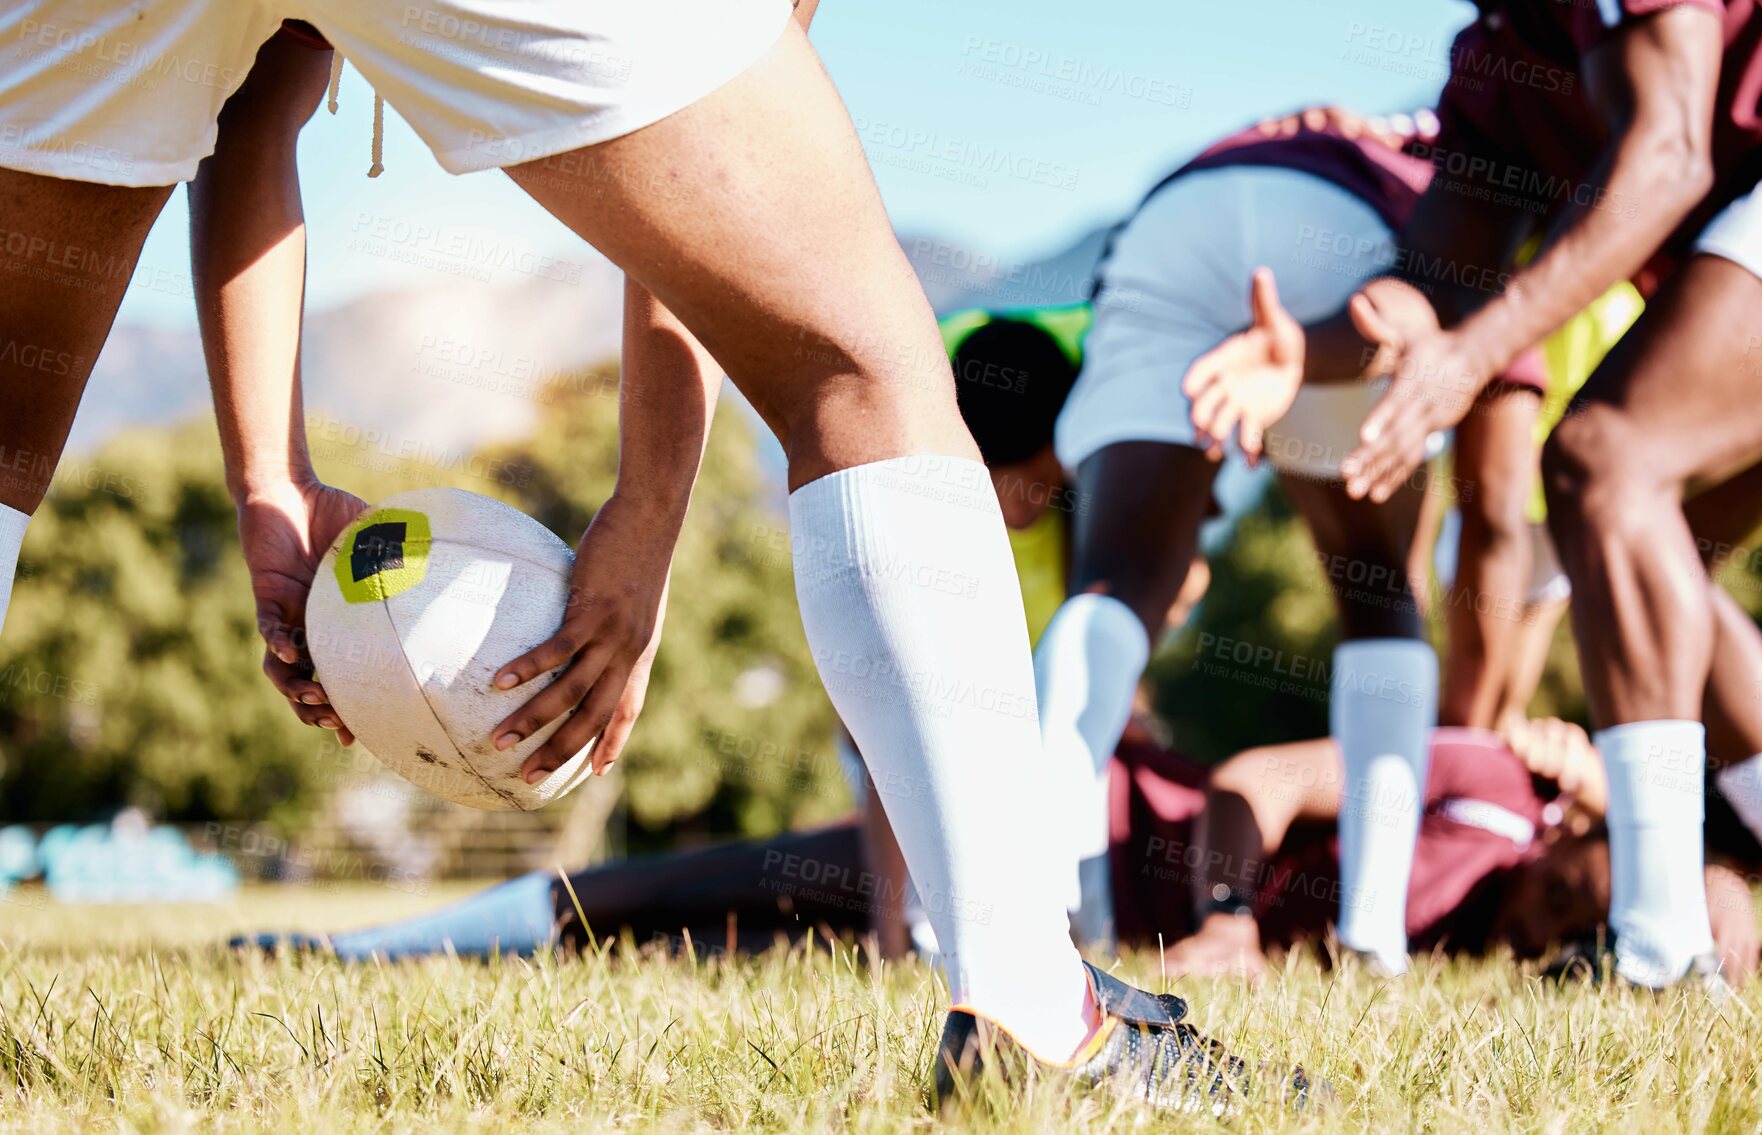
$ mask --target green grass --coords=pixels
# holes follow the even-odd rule
[[[224,908],[63,908],[18,897],[0,907],[0,1131],[93,1132],[620,1131],[887,1132],[935,1129],[922,1095],[945,998],[925,966],[869,967],[858,950],[783,950],[733,962],[618,951],[579,958],[348,966],[322,959],[234,957],[213,943],[239,928],[338,929],[429,907],[446,896],[258,887]],[[1253,1059],[1302,1061],[1333,1082],[1340,1100],[1328,1114],[1297,1118],[1258,1098],[1230,1122],[1155,1120],[1132,1106],[1047,1087],[969,1116],[955,1127],[984,1131],[1167,1130],[1291,1131],[1744,1131],[1762,1130],[1760,990],[1719,1005],[1698,996],[1548,989],[1507,962],[1436,962],[1399,983],[1325,972],[1309,954],[1295,954],[1260,987],[1182,981],[1198,1024]],[[1154,954],[1124,960],[1122,973],[1160,990]]]

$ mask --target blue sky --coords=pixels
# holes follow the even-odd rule
[[[1122,215],[1161,174],[1215,137],[1261,115],[1328,100],[1375,112],[1428,105],[1442,82],[1450,36],[1473,12],[1464,0],[1354,0],[1350,12],[1333,0],[1244,0],[1222,6],[1179,0],[1110,0],[1088,4],[1039,0],[823,0],[813,37],[857,124],[897,230],[949,238],[1006,261],[1041,256]],[[325,308],[372,290],[433,282],[433,275],[386,259],[344,254],[348,240],[363,224],[385,216],[579,260],[580,244],[497,173],[446,176],[395,113],[387,110],[386,174],[367,180],[372,94],[350,69],[335,118],[321,110],[302,137],[300,157],[311,243],[309,303]],[[180,191],[153,233],[121,320],[179,327],[194,322],[187,288],[186,211]]]

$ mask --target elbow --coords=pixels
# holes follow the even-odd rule
[[[1709,138],[1706,131],[1695,131],[1678,127],[1656,133],[1642,148],[1641,155],[1647,169],[1652,170],[1654,186],[1661,191],[1658,199],[1675,202],[1685,214],[1713,189],[1716,179]]]
[[[1715,186],[1716,175],[1711,153],[1704,147],[1698,147],[1678,153],[1671,163],[1673,178],[1682,188],[1683,196],[1691,208],[1709,194]]]

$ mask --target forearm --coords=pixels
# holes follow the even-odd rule
[[[300,336],[304,289],[306,239],[295,158],[298,131],[315,106],[328,72],[328,53],[274,39],[263,48],[250,75],[222,111],[215,152],[204,160],[190,189],[192,273],[196,306],[226,465],[227,483],[237,501],[262,488],[313,479],[305,439],[300,384]]]
[[[1533,263],[1513,274],[1505,290],[1465,318],[1457,329],[1483,375],[1497,374],[1523,350],[1552,333],[1616,283],[1637,274],[1710,187],[1711,172],[1703,158],[1664,141],[1628,136],[1609,152],[1579,188],[1593,199],[1591,205],[1573,205],[1554,228]]]
[[[250,201],[204,189],[201,177],[191,189],[193,274],[197,307],[230,492],[239,501],[270,485],[313,478],[305,440],[299,373],[300,306],[303,301],[305,237],[298,201]],[[231,241],[215,235],[230,229]]]
[[[617,491],[621,499],[639,504],[676,530],[683,519],[701,462],[721,385],[721,369],[678,319],[640,285],[626,279],[623,321],[623,359],[620,386],[620,444]]]
[[[1457,331],[1465,352],[1487,375],[1504,368],[1524,348],[1543,339],[1615,283],[1636,273],[1712,187],[1711,135],[1723,37],[1718,16],[1694,5],[1681,5],[1631,21],[1583,58],[1584,93],[1605,127],[1609,141],[1581,182],[1568,185],[1572,200],[1546,238],[1536,259],[1512,278],[1501,294],[1464,319]]]
[[[1266,863],[1279,851],[1292,825],[1300,820],[1326,820],[1337,816],[1342,785],[1342,768],[1337,746],[1328,737],[1252,750],[1236,755],[1214,769],[1207,787],[1206,806],[1195,827],[1195,840],[1203,850],[1194,882],[1195,897],[1201,904],[1213,897],[1218,885],[1250,893],[1260,884]]]

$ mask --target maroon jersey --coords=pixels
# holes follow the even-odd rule
[[[1146,196],[1146,200],[1181,177],[1201,171],[1240,167],[1272,167],[1305,173],[1334,185],[1367,204],[1394,233],[1402,230],[1434,173],[1428,146],[1417,140],[1409,144],[1414,153],[1392,147],[1370,136],[1350,137],[1333,123],[1317,129],[1301,124],[1295,133],[1269,138],[1257,125],[1223,138],[1163,179]],[[1545,392],[1548,372],[1539,352],[1532,350],[1521,353],[1499,377],[1504,382]]]
[[[1418,949],[1446,941],[1463,949],[1483,945],[1499,897],[1502,875],[1534,854],[1544,803],[1522,761],[1490,731],[1434,729],[1425,802],[1407,903],[1407,932]],[[1206,770],[1185,759],[1144,743],[1122,743],[1110,773],[1111,852],[1116,924],[1122,942],[1171,943],[1195,930],[1192,881],[1208,852],[1192,842],[1192,827],[1205,802]],[[1305,840],[1296,832],[1265,865],[1240,865],[1262,882],[1254,891],[1263,938],[1269,945],[1317,935],[1335,919],[1340,899],[1337,836]]]
[[[1451,50],[1451,73],[1438,107],[1441,130],[1436,147],[1419,149],[1431,159],[1440,182],[1465,195],[1510,204],[1544,218],[1570,203],[1631,212],[1636,203],[1611,199],[1585,180],[1608,137],[1588,98],[1582,75],[1582,59],[1639,18],[1684,4],[1709,10],[1723,22],[1725,44],[1711,139],[1716,182],[1712,192],[1669,238],[1634,282],[1647,292],[1689,252],[1695,238],[1720,208],[1753,189],[1762,170],[1762,7],[1757,0],[1599,0],[1575,4],[1549,0],[1478,0],[1482,15],[1458,36]]]
[[[1424,191],[1431,177],[1430,162],[1367,137],[1351,138],[1331,124],[1319,130],[1302,125],[1295,134],[1270,138],[1256,125],[1218,141],[1168,177],[1163,184],[1191,172],[1243,166],[1267,166],[1303,172],[1332,183],[1370,206],[1391,229],[1398,231],[1405,224],[1419,195]]]

